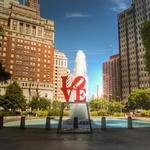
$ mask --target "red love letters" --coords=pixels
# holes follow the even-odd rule
[[[72,91],[75,90],[76,92],[76,96],[74,102],[86,102],[86,91],[85,87],[86,83],[86,79],[82,76],[77,76],[73,81],[70,87],[67,87],[67,76],[63,76],[61,77],[62,79],[62,87],[61,89],[64,95],[66,101],[69,102]]]

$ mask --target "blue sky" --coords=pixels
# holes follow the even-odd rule
[[[51,19],[55,21],[55,26],[56,30],[55,37],[55,47],[63,52],[67,55],[68,59],[69,69],[73,72],[74,61],[77,50],[82,49],[86,55],[87,59],[88,74],[89,80],[89,93],[90,97],[97,92],[97,85],[99,86],[100,94],[102,91],[102,62],[106,61],[111,55],[118,53],[118,39],[117,18],[117,14],[131,5],[131,0],[40,0],[41,10],[41,16],[45,18]]]

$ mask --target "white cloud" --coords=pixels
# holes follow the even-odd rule
[[[128,6],[126,2],[126,0],[111,0],[111,1],[113,4],[114,5],[111,9],[116,12],[119,12],[128,8]]]
[[[65,18],[86,18],[91,16],[89,14],[85,14],[78,12],[73,12],[71,13],[66,13]]]

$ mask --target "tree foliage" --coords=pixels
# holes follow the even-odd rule
[[[109,101],[102,99],[95,99],[90,101],[90,105],[91,109],[97,111],[101,109],[108,109],[109,105]]]
[[[39,98],[37,96],[33,96],[35,97],[32,97],[32,99],[29,103],[28,106],[31,107],[32,110],[38,110],[39,108]]]
[[[111,112],[120,112],[124,107],[125,106],[121,103],[117,101],[114,101],[110,103],[110,108],[109,108]]]
[[[3,81],[5,82],[9,79],[11,78],[11,74],[5,71],[4,68],[3,69],[1,62],[0,64],[0,82],[4,82]]]
[[[23,94],[22,90],[18,84],[17,82],[14,82],[8,86],[6,90],[6,93],[5,93],[3,102],[2,107],[7,110],[12,109],[14,111],[17,109],[25,109],[26,104],[26,100]]]
[[[90,104],[90,107],[92,111],[95,111],[106,110],[110,112],[120,112],[120,109],[121,111],[124,107],[125,106],[121,103],[117,101],[110,101],[103,99],[93,99],[95,100],[91,100],[89,104]]]
[[[61,103],[60,101],[56,100],[54,100],[52,104],[52,108],[55,109],[57,108],[60,109]]]
[[[32,110],[48,110],[50,108],[51,104],[51,103],[48,99],[39,97],[38,96],[34,96],[33,98],[32,96],[32,99],[29,103],[29,108],[30,106]]]
[[[145,62],[147,71],[150,73],[150,21],[146,22],[145,22],[142,27],[141,30],[141,35],[143,44],[145,48],[145,57],[144,55],[145,59]]]
[[[136,90],[132,91],[129,97],[128,105],[129,109],[150,109],[150,89],[142,90],[141,88],[140,90]]]
[[[39,109],[42,110],[48,110],[49,109],[51,104],[50,101],[45,98],[40,98],[39,105]]]

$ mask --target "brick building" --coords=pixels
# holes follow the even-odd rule
[[[111,56],[109,60],[103,63],[103,94],[104,98],[108,99],[109,100],[120,100],[121,96],[120,98],[121,91],[120,86],[120,60],[119,55],[114,55],[112,56]]]
[[[16,80],[20,83],[22,87],[27,88],[29,87],[34,90],[29,90],[32,94],[37,89],[42,90],[48,98],[52,98],[53,90],[53,74],[54,52],[54,31],[55,33],[54,25],[54,21],[42,18],[37,12],[41,9],[35,9],[40,5],[34,0],[28,0],[27,2],[28,6],[22,5],[16,0],[10,0],[9,6],[8,4],[7,7],[0,5],[0,25],[5,29],[5,36],[1,37],[0,58],[0,62],[2,62],[3,66],[6,70],[12,74],[12,80]],[[33,6],[33,2],[35,2],[34,4]]]

